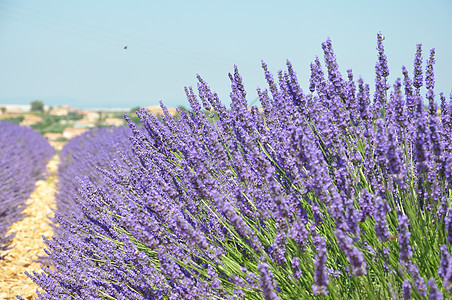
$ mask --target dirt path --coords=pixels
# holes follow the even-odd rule
[[[13,248],[8,251],[4,261],[0,261],[0,300],[15,299],[17,294],[26,299],[33,299],[36,294],[38,287],[35,283],[24,274],[25,270],[30,273],[41,270],[40,263],[32,261],[39,256],[45,256],[43,249],[45,246],[42,240],[42,235],[50,238],[53,234],[52,228],[49,224],[48,216],[54,215],[51,209],[55,207],[54,196],[56,189],[56,175],[59,158],[56,154],[47,165],[47,171],[51,174],[44,180],[38,181],[35,185],[35,189],[26,203],[29,205],[23,212],[28,216],[22,220],[11,225],[10,232],[16,232],[16,235],[12,242]]]

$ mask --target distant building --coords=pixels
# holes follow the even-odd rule
[[[84,110],[87,111],[94,112],[111,113],[128,113],[130,112],[130,108],[92,108]]]
[[[6,113],[15,114],[26,113],[31,111],[31,105],[27,105],[9,104],[8,104],[1,105],[6,108]]]
[[[123,126],[125,123],[124,119],[112,118],[106,118],[103,122],[104,125],[111,126]]]
[[[156,106],[150,106],[146,107],[146,110],[153,114],[158,115],[163,115],[163,111],[160,106],[154,105]],[[174,117],[176,114],[177,116],[177,112],[176,108],[167,108],[170,114]]]
[[[76,121],[75,120],[73,127],[76,128],[94,128],[96,124],[96,122],[95,120],[81,119]]]
[[[30,114],[26,114],[25,113],[24,118],[20,124],[22,126],[30,126],[34,125],[43,121],[43,118]]]
[[[6,114],[13,115],[17,115],[25,113],[24,111],[18,108],[7,108],[5,112]]]
[[[63,137],[69,140],[89,130],[90,129],[84,128],[65,128],[63,132]]]
[[[68,105],[63,105],[61,106],[52,108],[49,112],[49,115],[54,116],[66,116],[68,115],[70,110]]]
[[[5,112],[5,113],[16,114],[27,113],[31,112],[31,105],[29,104],[19,105],[21,104],[1,104],[0,107],[4,107],[6,109]],[[44,111],[48,110],[49,108],[49,106],[48,105],[44,105]]]
[[[98,121],[100,118],[100,114],[99,112],[89,111],[83,111],[82,114],[84,115],[84,119],[91,121]]]

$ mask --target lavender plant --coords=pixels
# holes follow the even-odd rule
[[[9,226],[13,223],[23,218],[22,210],[26,207],[25,202],[34,188],[35,182],[42,177],[45,170],[46,163],[54,153],[53,149],[45,139],[32,129],[7,122],[2,121],[0,124],[0,188],[0,260],[6,255],[4,251],[9,249],[11,240],[15,234],[6,235]]]
[[[309,92],[304,92],[289,61],[285,72],[279,71],[276,80],[262,61],[268,89],[258,89],[261,107],[248,107],[244,85],[237,68],[229,75],[231,82],[231,103],[229,111],[199,75],[196,95],[192,87],[185,89],[192,110],[179,112],[180,118],[172,118],[162,103],[165,114],[161,120],[142,109],[137,112],[143,127],[137,128],[129,119],[129,142],[125,131],[91,133],[69,143],[63,151],[60,190],[70,186],[71,195],[60,192],[59,203],[71,203],[58,214],[58,235],[47,242],[54,268],[29,276],[45,290],[40,299],[385,299],[417,299],[451,297],[452,281],[451,269],[452,213],[451,205],[452,163],[450,128],[450,104],[441,93],[441,116],[437,115],[434,87],[434,49],[430,53],[425,74],[427,109],[423,99],[422,46],[417,44],[413,80],[402,66],[404,93],[401,79],[397,79],[391,88],[387,80],[389,73],[380,32],[377,37],[376,91],[371,103],[369,87],[360,77],[355,84],[353,72],[347,70],[347,79],[340,74],[330,39],[323,43],[325,69],[318,58],[312,63]],[[77,187],[75,177],[86,176]]]

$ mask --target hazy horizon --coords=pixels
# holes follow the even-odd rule
[[[14,104],[21,105],[29,105],[33,101],[42,101],[46,105],[50,106],[55,107],[66,105],[72,108],[82,109],[105,108],[132,108],[140,106],[145,107],[155,105],[161,105],[158,103],[147,104],[145,101],[132,101],[129,103],[143,103],[145,104],[130,105],[127,103],[120,103],[116,105],[115,103],[103,103],[93,102],[90,104],[84,105],[80,105],[84,102],[77,99],[66,97],[59,97],[55,96],[57,97],[52,97],[44,99],[40,98],[27,97],[5,98],[0,98],[0,105],[10,105]]]
[[[231,1],[227,2],[193,1],[150,2],[146,1],[82,1],[73,2],[45,0],[37,1],[26,0],[16,1],[5,0],[0,2],[0,102],[15,101],[7,104],[28,104],[34,100],[40,100],[49,105],[56,106],[64,104],[79,108],[108,107],[129,107],[157,105],[161,99],[168,107],[188,106],[183,86],[192,86],[196,89],[196,74],[200,74],[219,95],[223,103],[229,103],[230,84],[228,74],[236,64],[243,78],[249,103],[256,100],[256,87],[267,88],[260,61],[264,60],[276,77],[277,70],[285,68],[286,58],[291,61],[304,90],[308,92],[310,64],[318,55],[324,65],[321,44],[330,36],[341,72],[346,78],[346,70],[352,68],[356,80],[361,75],[373,91],[375,66],[377,60],[376,35],[380,30],[386,38],[384,42],[390,71],[389,83],[402,76],[401,68],[404,64],[412,75],[416,43],[422,43],[424,67],[431,48],[436,48],[435,80],[437,96],[441,91],[448,95],[452,88],[452,23],[449,16],[452,11],[452,2],[444,0],[420,1],[396,1],[385,0],[370,4],[363,1],[288,1],[281,3],[266,1]]]

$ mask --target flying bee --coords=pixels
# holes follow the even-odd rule
[[[383,34],[381,37],[382,42],[384,39],[385,41],[385,36]]]
[[[128,46],[127,45],[123,47],[124,50],[128,49]]]

